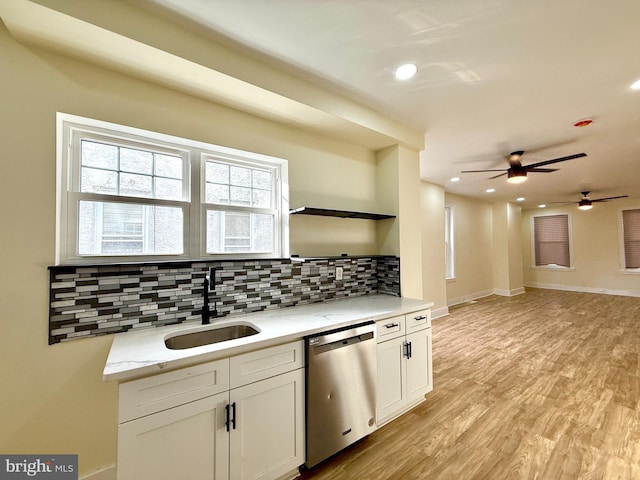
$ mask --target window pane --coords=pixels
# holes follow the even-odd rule
[[[86,192],[159,199],[184,200],[183,158],[175,155],[156,154],[151,151],[106,144],[96,142],[82,141],[81,192]]]
[[[138,175],[136,174],[120,173],[120,194],[123,195],[148,198],[152,198],[153,196],[152,176]]]
[[[107,169],[114,170],[118,169],[118,147],[111,145],[84,140],[81,143],[81,164],[84,166]]]
[[[269,214],[257,214],[230,212],[215,211],[209,210],[207,214],[206,253],[263,253],[273,251],[274,223],[274,216]]]
[[[271,191],[261,190],[253,190],[253,198],[252,205],[256,207],[263,208],[271,208],[272,204],[271,195]]]
[[[78,231],[78,255],[116,255],[183,254],[183,213],[182,208],[134,204],[80,201]]]
[[[156,169],[155,174],[159,176],[177,179],[183,179],[182,158],[170,155],[156,154],[155,157],[156,164],[155,165]]]
[[[253,188],[261,189],[266,190],[271,190],[271,182],[272,176],[271,172],[258,170],[253,170]]]
[[[108,194],[117,194],[118,190],[118,177],[117,173],[112,171],[89,168],[82,168],[81,177],[81,191],[84,192]]]
[[[534,217],[534,232],[535,266],[555,265],[569,267],[570,263],[568,220],[568,215],[552,215],[548,216]]]
[[[209,182],[224,184],[229,184],[229,167],[230,166],[214,162],[206,162],[206,181]]]
[[[230,166],[230,184],[233,185],[240,186],[251,187],[251,169],[247,168],[235,166]]]
[[[120,171],[139,173],[149,175],[153,174],[153,154],[150,152],[140,150],[125,148],[120,148]]]
[[[208,203],[229,204],[229,189],[228,185],[221,185],[217,184],[207,183],[205,190],[205,202]]]
[[[251,189],[241,187],[231,186],[230,189],[230,205],[251,206]]]
[[[172,200],[182,200],[182,181],[180,180],[171,179],[156,177],[156,187],[155,198],[161,199]]]
[[[255,253],[264,252],[271,252],[274,248],[274,216],[266,214],[254,214],[252,217],[252,233],[253,247],[252,251]]]
[[[623,210],[623,237],[625,261],[625,268],[630,269],[640,268],[640,210],[636,209],[637,210]]]

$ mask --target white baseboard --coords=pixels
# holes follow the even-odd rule
[[[116,480],[116,465],[111,465],[86,475],[80,477],[80,480]]]
[[[640,291],[636,290],[614,290],[595,287],[589,287],[569,285],[537,283],[532,283],[525,286],[532,288],[536,288],[558,290],[600,294],[611,295],[635,297],[640,297]]]
[[[448,307],[454,306],[460,304],[472,301],[476,299],[485,297],[494,294],[494,290],[487,290],[485,291],[481,291],[455,298],[449,299],[448,298],[447,303]]]
[[[510,290],[496,289],[493,290],[493,294],[501,296],[505,296],[509,297],[518,295],[526,293],[525,292],[525,288],[523,287],[518,287],[520,288]]]
[[[448,307],[440,307],[442,308],[432,309],[431,312],[431,318],[434,319],[442,317],[447,316],[449,315],[449,311]]]

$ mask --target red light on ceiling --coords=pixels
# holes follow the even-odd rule
[[[585,127],[593,123],[593,120],[589,118],[585,119],[584,119],[576,121],[573,125],[575,127]]]

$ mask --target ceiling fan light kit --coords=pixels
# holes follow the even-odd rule
[[[527,180],[527,175],[526,171],[522,170],[515,170],[509,169],[507,173],[508,178],[507,179],[508,182],[514,184],[518,184],[522,183]]]
[[[494,179],[502,176],[507,175],[507,182],[515,184],[521,183],[527,180],[527,172],[548,173],[557,171],[557,169],[547,168],[539,168],[544,166],[583,157],[585,157],[587,153],[580,153],[539,162],[527,165],[522,165],[520,158],[524,155],[525,151],[512,151],[506,158],[510,165],[508,169],[494,169],[472,170],[463,171],[460,173],[495,172],[504,172],[489,178]]]
[[[593,206],[591,201],[587,199],[584,199],[579,202],[578,207],[581,210],[590,210]]]

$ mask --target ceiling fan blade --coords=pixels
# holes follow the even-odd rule
[[[555,163],[557,163],[587,156],[586,153],[580,153],[572,155],[549,160],[535,163],[528,165],[522,167],[527,170]]]
[[[502,176],[507,175],[507,172],[506,172],[499,174],[492,177],[489,177],[489,179],[493,179],[498,178]]]
[[[527,171],[530,172],[546,172],[544,173],[554,172],[558,170],[558,169],[539,168],[535,168],[529,169],[527,167]]]
[[[502,172],[506,172],[508,170],[506,169],[485,169],[481,170],[471,170],[461,171],[461,173],[470,173],[489,172],[494,172],[492,171],[498,172],[498,171]]]
[[[629,197],[627,195],[623,195],[621,196],[608,197],[604,198],[596,199],[591,200],[591,202],[602,202],[611,200],[616,199]]]

